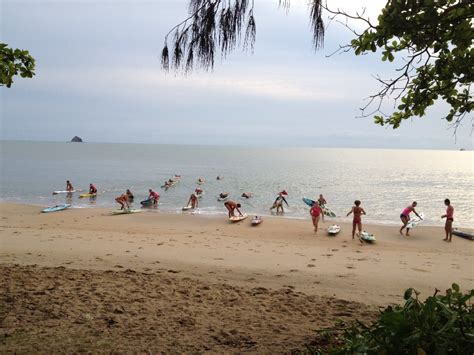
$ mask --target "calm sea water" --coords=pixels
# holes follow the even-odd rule
[[[129,187],[136,196],[135,206],[146,197],[149,187],[161,193],[159,210],[180,213],[195,187],[199,176],[206,177],[206,183],[201,187],[207,192],[200,202],[199,214],[225,214],[225,209],[216,197],[219,192],[229,191],[232,198],[242,203],[244,211],[254,214],[270,214],[269,208],[279,190],[287,189],[290,207],[284,216],[294,218],[309,218],[308,209],[300,200],[304,196],[315,198],[322,192],[337,216],[343,216],[349,211],[355,199],[360,199],[367,213],[364,221],[382,224],[399,224],[399,212],[413,200],[418,200],[418,211],[426,214],[426,224],[443,225],[440,217],[445,211],[443,200],[449,197],[455,207],[455,225],[474,227],[474,153],[469,151],[386,150],[295,148],[257,148],[121,144],[26,142],[1,142],[1,177],[0,186],[1,200],[46,206],[67,202],[78,208],[117,206],[113,199]],[[95,183],[101,193],[94,201],[79,199],[77,192],[70,200],[64,195],[52,195],[52,190],[63,190],[69,178],[76,189],[87,190],[90,182]],[[160,187],[164,181],[175,174],[183,175],[181,183],[165,192]],[[251,191],[255,196],[247,201],[239,197],[245,191]],[[339,217],[338,221],[351,220],[346,217]],[[224,176],[223,180],[216,180],[217,175]]]

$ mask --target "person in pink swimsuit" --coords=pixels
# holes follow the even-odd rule
[[[348,217],[352,212],[353,214],[353,222],[352,235],[352,239],[355,239],[355,232],[357,226],[358,228],[359,234],[359,236],[362,231],[362,227],[361,214],[366,215],[366,214],[365,210],[361,207],[360,208],[361,201],[357,200],[354,203],[355,207],[354,205],[351,210],[347,214]]]
[[[149,189],[149,199],[153,199],[153,203],[155,206],[157,205],[160,198],[160,195],[156,192],[151,189]]]
[[[319,219],[322,213],[322,210],[318,202],[315,202],[313,206],[311,207],[310,211],[310,215],[311,215],[314,228],[314,232],[317,233],[318,227]]]
[[[453,215],[454,217],[454,208],[451,204],[449,199],[445,199],[444,203],[447,207],[446,212],[446,214],[441,216],[441,218],[446,218],[445,227],[446,237],[442,240],[444,241],[451,242],[452,236],[452,224],[454,220]]]
[[[402,212],[400,215],[400,218],[403,224],[399,231],[402,236],[403,234],[403,230],[406,226],[408,222],[410,219],[410,213],[412,212],[422,220],[422,219],[419,214],[415,211],[415,207],[417,206],[417,202],[415,200],[411,205],[407,206]],[[406,236],[409,236],[409,229],[411,228],[407,228],[406,231]]]

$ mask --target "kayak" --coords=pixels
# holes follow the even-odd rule
[[[94,197],[98,196],[97,195],[97,193],[92,194],[88,193],[83,194],[79,195],[79,198]]]
[[[48,208],[42,210],[43,213],[47,213],[61,211],[66,209],[72,206],[70,205],[72,204],[60,204],[62,205],[57,205],[52,207],[48,207]]]
[[[56,194],[71,193],[73,193],[77,191],[75,190],[68,191],[64,190],[60,190],[56,191],[53,191],[53,195]]]
[[[469,240],[474,240],[474,235],[470,233],[461,231],[460,230],[454,229],[452,232],[452,234]]]

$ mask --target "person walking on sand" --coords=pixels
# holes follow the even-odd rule
[[[234,201],[226,201],[224,204],[224,205],[228,211],[228,214],[229,218],[236,216],[234,211],[235,211],[236,209],[240,216],[244,216],[243,215],[239,208],[241,207],[241,204],[237,203]]]
[[[157,205],[160,198],[160,195],[156,192],[151,189],[149,189],[149,199],[151,199],[153,200],[153,204],[156,206]]]
[[[198,199],[196,195],[197,194],[192,193],[188,201],[187,206],[191,206],[192,209],[194,209],[198,207]]]
[[[130,208],[129,203],[128,204],[129,199],[128,195],[125,193],[119,196],[120,197],[115,198],[115,201],[121,205],[121,210],[125,209],[125,206],[128,210]]]
[[[407,206],[402,212],[400,215],[400,218],[403,224],[399,231],[402,236],[403,234],[403,230],[407,225],[410,219],[410,213],[412,212],[416,214],[421,220],[423,219],[415,210],[416,205],[417,207],[417,203],[415,200],[411,205]],[[407,227],[406,230],[406,236],[409,236],[409,227]]]
[[[74,188],[70,181],[68,179],[66,182],[66,191],[71,192],[75,189]]]
[[[445,227],[446,237],[442,240],[444,241],[451,242],[452,240],[452,224],[454,220],[454,208],[451,204],[449,199],[445,199],[443,203],[447,206],[446,213],[447,214],[442,215],[441,218],[446,218]]]
[[[314,232],[317,233],[318,227],[319,219],[322,213],[322,210],[318,202],[317,202],[315,203],[314,203],[310,210],[310,215],[311,215],[314,228]]]
[[[355,233],[356,227],[358,227],[359,235],[359,237],[362,231],[362,226],[361,215],[366,215],[366,214],[365,210],[361,207],[360,208],[361,201],[357,200],[355,202],[354,200],[354,205],[351,210],[347,214],[348,217],[352,212],[353,216],[352,239],[355,239]]]

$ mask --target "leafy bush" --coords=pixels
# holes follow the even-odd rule
[[[324,350],[320,349],[309,349],[312,354],[328,353],[333,354],[414,354],[418,355],[427,354],[472,354],[474,350],[474,314],[471,299],[474,294],[474,289],[464,295],[457,284],[453,284],[451,288],[446,291],[445,295],[438,295],[439,290],[423,302],[418,299],[419,293],[412,288],[405,291],[404,297],[406,301],[404,305],[389,306],[381,312],[380,316],[371,326],[367,326],[360,322],[348,327],[336,329],[327,329],[323,332],[325,336],[331,335],[334,341]]]

